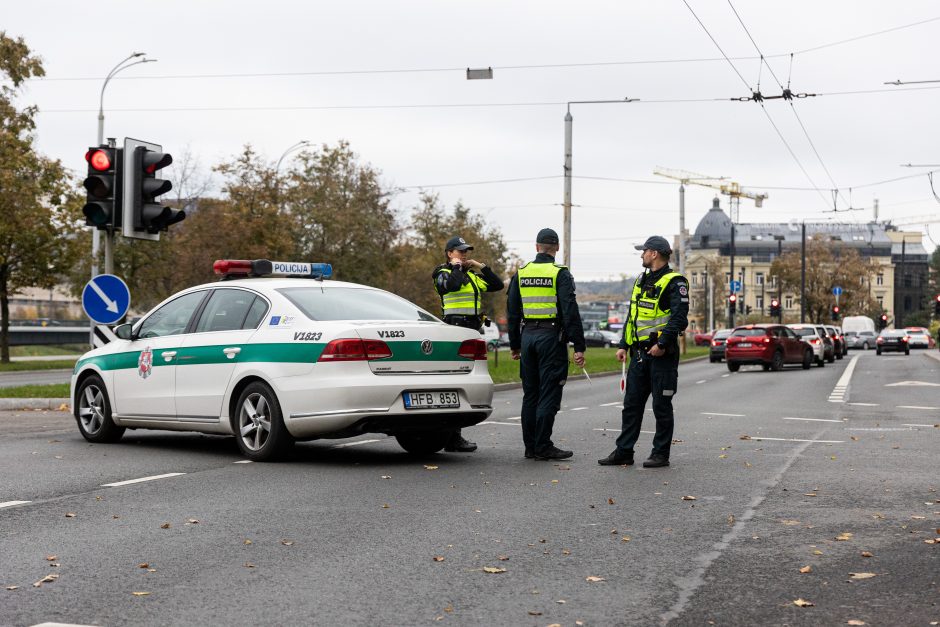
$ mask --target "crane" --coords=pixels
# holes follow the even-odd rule
[[[738,222],[740,198],[744,197],[754,200],[756,208],[762,207],[763,201],[769,197],[766,193],[756,193],[748,191],[741,187],[739,183],[727,180],[726,177],[713,177],[683,170],[656,167],[653,174],[680,181],[683,184],[694,184],[719,190],[723,194],[730,197],[731,211],[731,219],[734,223]]]

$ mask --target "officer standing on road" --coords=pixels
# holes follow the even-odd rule
[[[554,230],[545,227],[537,235],[535,260],[522,266],[511,280],[508,289],[508,330],[512,359],[521,361],[520,369],[523,391],[521,422],[526,457],[543,460],[566,459],[573,455],[573,451],[556,448],[551,439],[555,416],[559,409],[568,370],[567,344],[570,339],[574,346],[574,361],[580,368],[584,366],[585,343],[580,315],[575,296],[575,282],[567,267],[554,263],[560,239]]]
[[[634,446],[638,438],[645,406],[651,393],[656,426],[651,455],[642,465],[647,468],[668,466],[674,426],[672,400],[677,390],[679,352],[678,337],[688,326],[689,290],[687,279],[671,269],[667,263],[672,252],[666,238],[652,235],[642,246],[635,247],[642,252],[642,266],[647,269],[637,279],[633,287],[628,317],[617,355],[618,361],[625,362],[629,350],[630,362],[622,414],[622,431],[616,442],[616,449],[607,457],[597,461],[602,465],[632,465],[634,461]]]
[[[436,267],[432,275],[435,287],[442,301],[443,319],[445,323],[475,330],[481,333],[484,322],[482,310],[482,293],[502,290],[505,284],[488,266],[473,259],[468,259],[468,251],[473,251],[473,246],[468,244],[462,237],[456,236],[448,240],[445,247],[447,262]],[[477,449],[477,445],[464,439],[459,428],[444,449],[449,452],[472,452]]]

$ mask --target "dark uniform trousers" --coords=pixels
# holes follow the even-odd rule
[[[559,332],[553,328],[528,329],[524,328],[522,333],[520,371],[523,393],[521,416],[522,435],[526,451],[538,454],[553,445],[551,437],[556,414],[559,410],[564,386],[568,371],[568,359],[567,344],[559,339]]]
[[[652,394],[652,407],[656,422],[655,434],[653,439],[652,454],[669,458],[674,428],[674,417],[672,401],[677,389],[679,355],[668,353],[660,357],[651,357],[642,349],[640,355],[636,349],[631,349],[631,361],[627,373],[626,390],[622,414],[622,431],[616,442],[618,450],[622,452],[632,452],[639,436],[645,407],[648,399]]]

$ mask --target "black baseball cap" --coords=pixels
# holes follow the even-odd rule
[[[475,248],[466,242],[462,237],[458,236],[454,236],[448,240],[445,247],[445,251],[455,250],[464,251],[468,250],[472,250]]]
[[[650,236],[644,244],[634,246],[638,250],[653,250],[660,253],[667,254],[671,254],[672,250],[667,240],[660,236]]]
[[[535,242],[541,244],[558,245],[559,243],[559,239],[556,231],[550,228],[544,228],[539,231]]]

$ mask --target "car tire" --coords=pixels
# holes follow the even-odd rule
[[[251,461],[262,462],[279,461],[294,442],[284,423],[280,404],[273,390],[265,383],[257,381],[248,385],[241,393],[236,406],[235,435],[238,446],[242,454]]]
[[[110,403],[105,386],[101,378],[95,374],[82,381],[77,392],[74,406],[75,416],[81,434],[87,441],[97,443],[109,443],[118,441],[123,435],[126,429],[115,424],[112,419]]]
[[[868,343],[866,342],[864,342],[862,348],[862,349],[866,351],[870,348]]]
[[[833,353],[830,353],[827,357],[826,359],[830,364],[835,362],[835,357]]]
[[[427,455],[436,453],[442,450],[453,435],[453,433],[448,431],[427,431],[429,432],[406,433],[396,434],[395,437],[401,447],[410,454],[417,455]]]
[[[709,357],[709,362],[712,363],[717,363],[719,360],[713,357]]]
[[[839,360],[843,359],[844,355],[844,349],[836,354],[836,359],[840,359]]]
[[[805,350],[802,365],[802,369],[806,370],[811,368],[813,361],[813,355],[812,350]]]
[[[727,367],[730,372],[738,372],[740,368],[740,364],[735,362],[729,362],[731,361],[727,362]]]
[[[821,368],[825,366],[825,360],[822,358],[820,358],[816,360],[817,367]]]
[[[771,367],[771,365],[769,364],[762,364],[762,370],[766,372],[770,371]]]
[[[770,369],[774,371],[780,371],[783,369],[784,361],[784,357],[782,352],[778,350],[774,354],[770,365]]]

